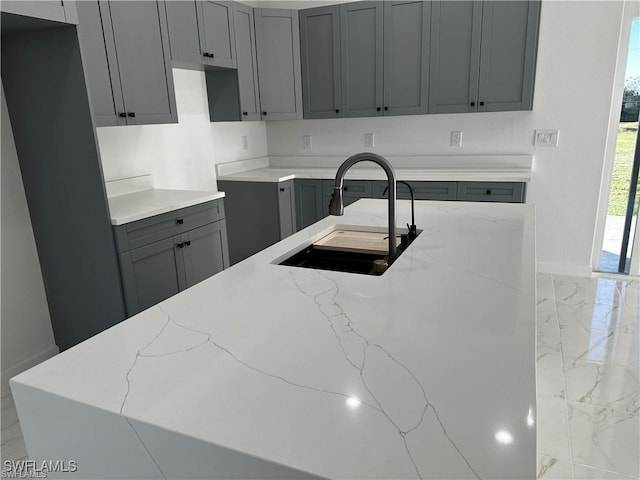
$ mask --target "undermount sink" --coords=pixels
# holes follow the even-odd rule
[[[379,276],[383,274],[388,268],[406,249],[422,230],[418,230],[415,236],[409,237],[408,231],[399,230],[399,235],[397,239],[397,255],[390,263],[387,258],[388,235],[384,232],[376,232],[369,230],[361,230],[342,226],[333,230],[315,242],[300,249],[299,247],[290,252],[274,263],[281,265]]]

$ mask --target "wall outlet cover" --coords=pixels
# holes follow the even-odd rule
[[[249,145],[248,142],[248,138],[247,136],[243,136],[241,137],[242,143],[242,149],[244,150],[248,150]]]
[[[539,129],[535,130],[534,137],[534,146],[552,146],[554,147],[558,146],[559,136],[559,130],[555,129]]]
[[[364,136],[364,146],[367,148],[373,148],[374,146],[374,134],[372,133],[365,133]]]
[[[303,138],[303,149],[312,149],[312,136],[310,135],[304,135]]]
[[[453,131],[451,132],[450,141],[450,146],[455,147],[461,147],[462,143],[462,131]]]

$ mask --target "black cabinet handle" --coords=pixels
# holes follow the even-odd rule
[[[480,106],[484,106],[486,104],[484,103],[486,102],[483,101],[479,102],[479,104]]]
[[[470,105],[471,106],[475,106],[475,102],[471,102]]]
[[[202,52],[203,56],[208,57],[209,53],[208,55],[208,52],[203,52],[203,54]]]
[[[336,109],[335,112],[336,113],[340,113],[340,109]]]
[[[127,114],[125,113],[127,112],[120,112],[118,115],[120,116],[118,117],[125,118]]]
[[[489,189],[486,190],[486,195],[491,195],[491,190]]]
[[[344,187],[343,189],[344,191],[348,191],[348,187]]]
[[[381,109],[382,108],[378,107],[377,106],[376,111],[381,111]]]
[[[241,113],[245,116],[248,116],[248,112],[244,111]]]
[[[264,110],[262,113],[263,116],[266,116],[267,114],[266,110],[265,112]]]
[[[179,219],[177,219],[176,222],[179,226],[180,225],[184,223],[184,220],[181,218]]]
[[[182,248],[184,247],[184,243],[179,243],[175,246],[178,248]]]
[[[128,112],[128,116],[131,117],[135,117],[135,112]]]
[[[284,188],[280,188],[279,190],[280,192],[284,192],[286,190]]]
[[[184,241],[185,246],[190,246],[191,244],[191,242],[190,241],[186,241],[185,243]]]
[[[386,111],[388,111],[388,106],[385,106],[384,109]]]

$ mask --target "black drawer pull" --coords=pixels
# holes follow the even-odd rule
[[[179,226],[180,225],[184,223],[184,220],[181,218],[179,219],[177,219],[176,222]]]
[[[184,243],[185,246],[190,246],[191,244],[191,242],[189,241],[187,241],[185,242]]]
[[[474,107],[472,106],[475,106],[475,102],[471,102],[470,105],[470,106]]]
[[[376,111],[381,111],[381,109],[382,108],[378,107],[377,106]]]
[[[284,192],[286,190],[284,188],[280,188],[279,190],[280,192]]]
[[[135,118],[135,112],[128,112],[128,116],[133,118],[134,116]]]
[[[348,187],[344,187],[343,189],[344,191],[348,191]]]
[[[486,191],[486,195],[491,195],[491,189],[487,189]]]
[[[479,104],[480,106],[484,106],[486,104],[484,103],[486,102],[483,101],[479,102]]]
[[[184,247],[184,243],[179,243],[175,246],[178,248],[182,248]]]
[[[336,113],[340,113],[340,109],[336,109],[335,112]]]
[[[120,112],[118,115],[120,116],[118,117],[125,118],[127,114],[125,113],[127,112]]]
[[[265,112],[264,110],[262,113],[263,116],[266,116],[267,114],[266,110]]]
[[[244,111],[241,113],[245,116],[248,116],[248,112]]]
[[[208,55],[208,52],[203,52],[203,56],[208,57],[209,53]]]
[[[384,109],[386,111],[388,111],[388,106],[385,106]]]

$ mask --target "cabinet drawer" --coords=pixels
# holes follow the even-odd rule
[[[119,226],[114,227],[114,231],[117,247],[119,253],[143,246],[193,229],[216,221],[224,218],[224,208],[222,200],[216,200],[169,212]]]
[[[371,197],[372,192],[371,185],[372,181],[362,180],[343,180],[343,199],[353,198],[358,199],[360,198]],[[335,185],[334,180],[326,180],[324,187],[324,195],[331,197],[334,191]]]
[[[525,187],[525,183],[494,182],[458,182],[457,200],[468,201],[508,202],[513,203],[524,203]]]
[[[414,191],[414,200],[456,200],[457,188],[457,182],[435,182],[411,181],[410,184]],[[387,187],[388,182],[384,181],[375,181],[373,187],[373,198],[387,198],[382,194]],[[411,197],[408,187],[401,183],[397,183],[397,199],[404,200],[409,200]]]

